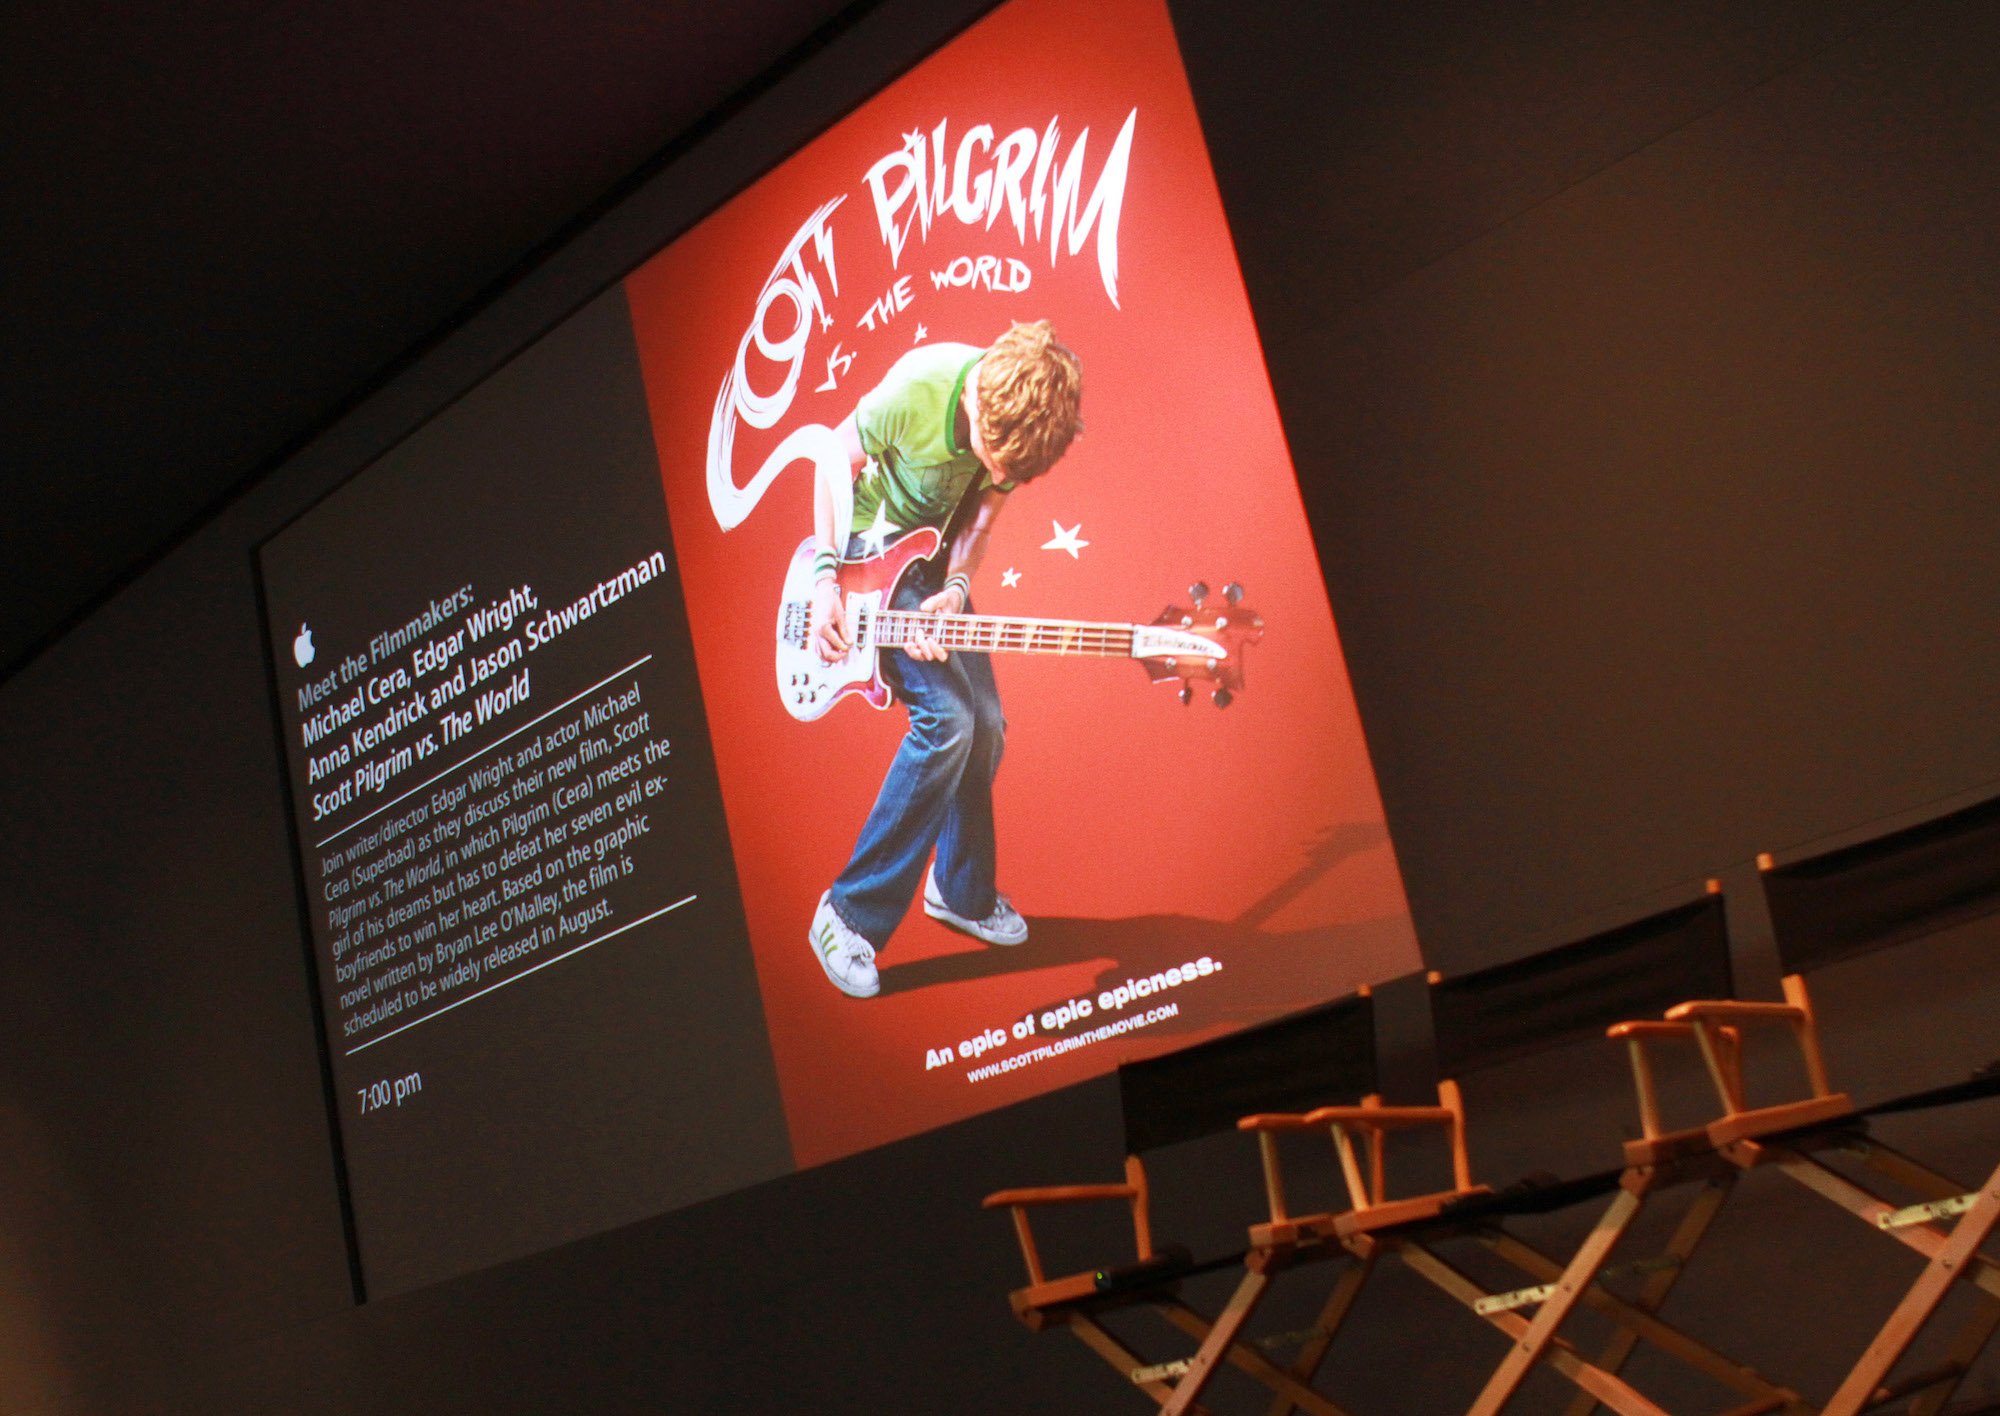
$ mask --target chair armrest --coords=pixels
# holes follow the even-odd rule
[[[1455,1120],[1455,1115],[1449,1108],[1414,1106],[1327,1106],[1305,1113],[1258,1113],[1239,1118],[1238,1130],[1268,1132],[1317,1130],[1332,1125],[1348,1125],[1386,1130],[1425,1124],[1448,1124]]]
[[[1700,1000],[1681,1003],[1668,1010],[1665,1017],[1670,1022],[1741,1024],[1755,1022],[1766,1022],[1799,1025],[1808,1020],[1805,1009],[1790,1004],[1725,1000]]]
[[[1607,1039],[1626,1043],[1636,1093],[1642,1134],[1647,1142],[1660,1141],[1666,1134],[1662,1123],[1655,1079],[1644,1043],[1670,1040],[1702,1043],[1703,1037],[1697,1022],[1675,1018],[1675,1014],[1686,1008],[1704,1006],[1700,1004],[1683,1004],[1670,1011],[1667,1020],[1633,1020],[1612,1025],[1606,1032]],[[1728,1058],[1715,1065],[1730,1065]]]
[[[1317,1109],[1306,1116],[1308,1123],[1314,1125],[1346,1125],[1383,1130],[1398,1129],[1427,1124],[1451,1124],[1457,1120],[1457,1114],[1448,1108],[1437,1106],[1330,1106]]]
[[[1656,1039],[1672,1038],[1694,1040],[1694,1026],[1691,1022],[1679,1021],[1673,1022],[1665,1021],[1637,1020],[1618,1023],[1607,1029],[1607,1037],[1613,1040]]]
[[[1313,1113],[1257,1113],[1238,1118],[1237,1126],[1239,1130],[1249,1132],[1272,1132],[1318,1130],[1323,1123],[1313,1120]]]
[[[1794,974],[1783,981],[1786,1002],[1749,1002],[1733,1000],[1700,1000],[1683,1003],[1667,1011],[1669,1021],[1686,1021],[1695,1026],[1703,1053],[1729,1118],[1747,1111],[1739,1055],[1741,1030],[1751,1024],[1779,1025],[1791,1032],[1800,1051],[1813,1099],[1823,1102],[1834,1098],[1819,1045],[1814,1015],[1803,980]]]
[[[1023,1188],[999,1191],[989,1195],[982,1202],[982,1207],[989,1209],[1034,1205],[1046,1205],[1107,1200],[1129,1200],[1137,1197],[1139,1190],[1132,1184],[1096,1184]]]
[[[1029,1207],[1116,1200],[1129,1203],[1138,1259],[1142,1263],[1154,1257],[1150,1226],[1150,1199],[1146,1174],[1140,1158],[1134,1154],[1125,1160],[1126,1180],[1121,1183],[1014,1188],[995,1192],[985,1197],[981,1205],[988,1209],[1009,1208],[1032,1288],[1042,1287],[1047,1281],[1028,1216]]]
[[[1440,1125],[1448,1128],[1456,1187],[1464,1191],[1472,1186],[1465,1147],[1463,1106],[1455,1081],[1440,1081],[1438,1106],[1382,1105],[1378,1096],[1368,1096],[1362,1104],[1326,1106],[1304,1113],[1253,1114],[1239,1119],[1238,1129],[1257,1134],[1271,1218],[1270,1225],[1257,1227],[1274,1231],[1289,1224],[1277,1138],[1280,1133],[1329,1129],[1347,1188],[1352,1212],[1378,1208],[1385,1203],[1384,1136],[1389,1131],[1420,1126]],[[1365,1174],[1351,1132],[1359,1132],[1367,1145],[1367,1169]]]

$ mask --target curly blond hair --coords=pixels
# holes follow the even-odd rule
[[[1045,473],[1063,454],[1082,429],[1080,410],[1082,385],[1081,366],[1075,354],[1055,338],[1048,320],[1015,324],[981,357],[977,379],[979,433],[989,454],[1013,481],[1026,481]]]

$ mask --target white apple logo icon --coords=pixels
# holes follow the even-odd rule
[[[303,623],[300,630],[292,645],[295,661],[302,668],[312,663],[316,653],[309,627]]]

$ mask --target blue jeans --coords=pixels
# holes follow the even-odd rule
[[[952,911],[970,919],[983,919],[995,905],[995,837],[991,789],[1003,752],[1005,724],[988,655],[954,650],[943,663],[919,661],[896,649],[881,656],[882,673],[908,711],[908,725],[849,861],[831,888],[831,901],[840,918],[879,949],[886,944],[909,909],[934,848],[939,892]],[[935,590],[943,572],[936,561],[913,565],[891,601],[895,609],[914,609]]]

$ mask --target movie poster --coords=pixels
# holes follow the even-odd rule
[[[1318,564],[1170,22],[1161,0],[1013,0],[789,160],[635,273],[626,284],[759,987],[795,1157],[802,1166],[848,1154],[1284,1013],[1420,966],[1416,942]]]

